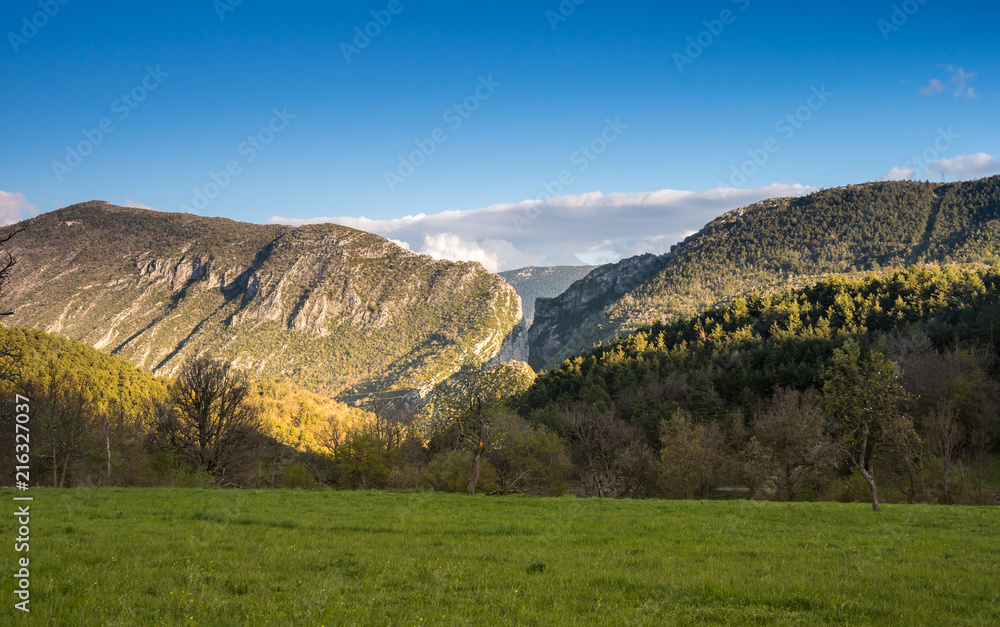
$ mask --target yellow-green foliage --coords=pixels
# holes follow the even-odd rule
[[[65,383],[86,389],[94,395],[95,409],[100,414],[116,407],[124,409],[127,416],[138,417],[157,402],[165,400],[168,379],[158,378],[119,358],[105,354],[82,343],[33,329],[0,327],[0,347],[20,355],[17,368],[10,370],[12,363],[8,359],[7,368],[19,384],[47,382],[53,364],[65,379]],[[373,418],[372,414],[309,391],[287,380],[273,381],[255,381],[252,390],[252,400],[260,412],[266,434],[278,441],[302,451],[329,452],[322,442],[331,425],[343,433],[358,429]],[[2,387],[12,394],[15,383],[1,382]]]
[[[52,365],[67,376],[69,382],[86,387],[92,393],[98,410],[105,411],[112,405],[127,408],[134,408],[146,406],[165,397],[166,388],[163,381],[119,358],[102,353],[84,344],[41,331],[16,327],[11,329],[0,327],[0,346],[19,355],[10,373],[17,382],[42,381],[47,377]],[[4,386],[10,387],[10,383],[5,382]]]
[[[358,430],[374,418],[372,414],[309,391],[287,380],[255,382],[251,395],[254,403],[260,411],[267,433],[278,441],[302,451],[325,453],[331,452],[326,443],[333,432],[345,433]]]

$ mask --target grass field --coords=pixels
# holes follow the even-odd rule
[[[6,615],[15,615],[14,625],[238,625],[613,624],[646,625],[710,623],[1000,624],[1000,508],[889,505],[877,516],[865,504],[779,503],[497,498],[421,493],[182,490],[178,489],[32,489],[30,619],[12,608],[14,517],[4,514]],[[2,491],[11,512],[13,491]]]

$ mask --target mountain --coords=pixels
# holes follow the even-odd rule
[[[513,288],[475,263],[455,263],[413,254],[376,235],[332,224],[297,227],[237,223],[229,220],[122,207],[95,200],[47,213],[3,230],[24,229],[8,244],[17,261],[3,305],[16,311],[6,324],[40,329],[83,342],[156,374],[172,374],[190,356],[206,353],[250,370],[258,378],[286,378],[316,391],[350,401],[368,393],[392,389],[426,390],[469,363],[482,363],[495,356],[521,316],[520,301]]]
[[[519,401],[522,413],[543,421],[562,411],[579,405],[606,410],[643,427],[655,442],[660,424],[679,405],[700,422],[729,420],[734,409],[749,417],[780,388],[822,390],[833,351],[852,339],[867,351],[878,350],[902,367],[904,383],[913,397],[910,409],[918,418],[934,411],[943,401],[968,432],[984,428],[994,437],[1000,430],[997,401],[1000,391],[995,324],[1000,314],[1000,265],[989,268],[953,265],[941,267],[923,266],[885,274],[872,272],[836,275],[803,289],[786,289],[770,295],[753,295],[669,324],[658,323],[566,361],[539,376]]]
[[[565,358],[659,320],[670,322],[753,291],[769,292],[788,287],[803,287],[833,273],[906,267],[918,263],[991,263],[997,259],[997,246],[1000,241],[1000,176],[975,181],[946,184],[907,181],[870,183],[820,191],[805,197],[771,199],[731,211],[659,257],[649,255],[598,268],[553,299],[538,301],[529,337],[529,362],[535,369],[552,368]]]
[[[594,270],[597,266],[552,266],[550,267],[529,267],[497,273],[502,277],[515,289],[521,299],[524,312],[524,318],[527,325],[531,324],[534,318],[535,302],[537,298],[549,298],[557,296],[563,292],[572,284]]]
[[[574,283],[561,294],[553,298],[539,298],[535,303],[537,315],[528,332],[528,363],[537,370],[550,365],[548,361],[577,351],[567,352],[567,342],[578,341],[589,332],[603,333],[604,328],[602,318],[606,309],[633,290],[652,279],[663,266],[665,258],[647,254],[599,267]]]

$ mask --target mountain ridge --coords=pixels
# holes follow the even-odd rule
[[[996,247],[1000,237],[1000,176],[947,184],[924,182],[873,182],[822,190],[804,197],[768,199],[727,212],[664,254],[647,261],[654,274],[621,294],[614,287],[614,264],[600,267],[548,303],[539,303],[529,341],[529,363],[537,370],[553,367],[564,359],[659,320],[669,322],[752,291],[771,291],[787,287],[800,287],[830,274],[887,267],[902,268],[915,263],[990,263],[997,258]],[[576,291],[592,294],[586,305],[572,302]]]
[[[377,235],[338,225],[287,226],[247,224],[226,219],[158,212],[91,201],[40,215],[4,230],[25,229],[8,244],[18,263],[11,275],[6,303],[16,311],[6,322],[10,325],[38,328],[98,347],[158,374],[173,374],[185,358],[207,351],[268,377],[286,377],[331,395],[348,394],[353,397],[391,388],[428,389],[468,362],[483,363],[494,356],[521,317],[520,299],[513,288],[475,263],[441,261],[409,252]]]

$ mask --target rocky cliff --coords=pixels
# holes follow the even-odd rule
[[[605,308],[612,304],[653,277],[664,265],[666,257],[647,254],[623,260],[617,263],[598,267],[583,278],[575,282],[560,295],[554,298],[538,298],[535,303],[535,318],[528,334],[529,356],[528,364],[537,370],[549,364],[560,361],[599,340],[605,336],[605,328],[601,320]]]
[[[520,298],[506,282],[476,264],[439,261],[406,251],[379,236],[336,225],[293,227],[237,223],[229,220],[127,208],[96,201],[67,207],[4,229],[24,228],[8,245],[17,260],[4,304],[17,312],[4,323],[37,328],[86,343],[158,374],[171,374],[191,355],[209,353],[267,377],[286,377],[317,390],[351,400],[371,392],[401,388],[422,389],[444,379],[466,363],[484,363],[495,356],[521,316]]]

